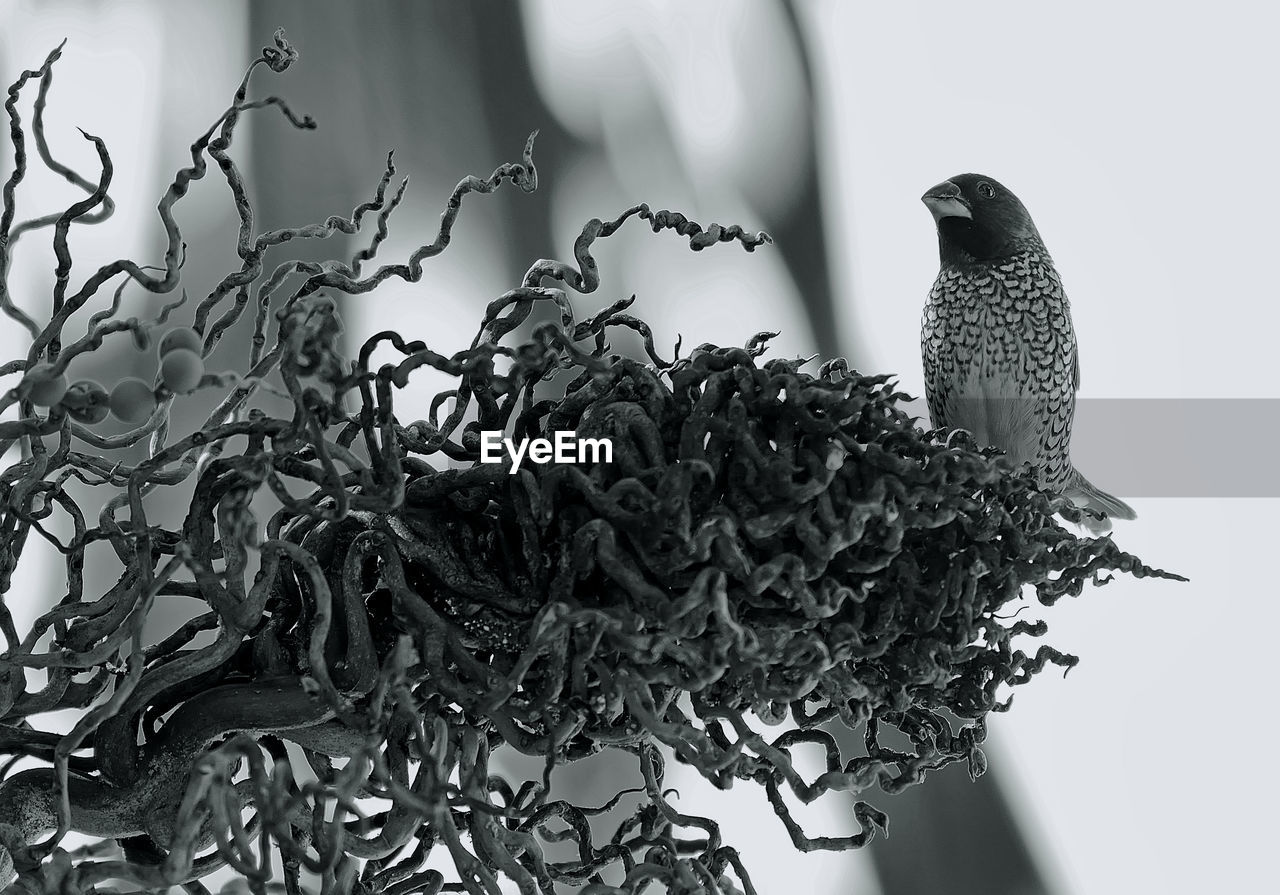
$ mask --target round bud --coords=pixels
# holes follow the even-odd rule
[[[92,425],[102,422],[109,414],[110,409],[108,404],[105,400],[102,404],[89,405],[83,408],[68,409],[68,414],[74,419],[79,422]]]
[[[148,383],[135,377],[128,377],[117,383],[110,393],[109,404],[111,413],[118,419],[127,423],[137,423],[145,421],[150,415],[157,405],[153,389]]]
[[[204,364],[198,352],[187,348],[173,348],[162,356],[160,371],[161,380],[167,389],[177,394],[187,394],[197,388],[204,374]]]
[[[101,384],[93,380],[80,380],[71,384],[63,398],[62,403],[72,418],[82,423],[95,424],[103,421],[109,413],[109,394]]]
[[[203,339],[193,328],[182,326],[168,330],[161,339],[158,346],[158,354],[161,358],[165,357],[168,353],[177,349],[185,349],[193,351],[199,356],[203,349]]]
[[[54,374],[55,365],[47,363],[40,363],[33,366],[27,373],[25,379],[30,385],[28,396],[33,403],[39,406],[52,407],[61,400],[67,389],[67,380],[64,374]]]

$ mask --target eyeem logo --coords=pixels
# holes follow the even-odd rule
[[[572,431],[556,431],[554,439],[540,438],[525,438],[516,443],[500,430],[481,431],[480,459],[481,463],[502,463],[505,455],[511,457],[512,463],[509,474],[516,474],[526,457],[534,463],[612,463],[613,447],[611,438],[580,438]]]

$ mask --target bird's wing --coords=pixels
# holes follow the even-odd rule
[[[952,396],[948,380],[938,375],[936,357],[931,371],[929,361],[926,354],[925,366],[926,398],[930,421],[933,428],[949,428],[949,408]]]
[[[945,375],[945,366],[953,360],[948,353],[950,348],[946,335],[946,328],[936,303],[940,287],[936,283],[923,313],[921,333],[921,348],[926,397],[931,426],[935,428],[948,428],[954,376]]]

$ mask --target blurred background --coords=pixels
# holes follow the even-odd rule
[[[669,780],[688,806],[721,819],[761,891],[1019,895],[1142,892],[1261,891],[1271,874],[1279,775],[1267,751],[1273,739],[1271,633],[1280,621],[1272,562],[1276,498],[1187,497],[1180,483],[1219,468],[1267,470],[1261,447],[1209,426],[1171,442],[1165,429],[1120,436],[1082,409],[1107,398],[1167,402],[1173,415],[1227,397],[1253,399],[1263,414],[1280,391],[1274,371],[1276,217],[1265,199],[1280,141],[1273,114],[1278,13],[1255,3],[1183,4],[849,3],[838,0],[758,0],[713,4],[552,0],[407,3],[0,0],[0,75],[7,84],[67,37],[47,113],[47,134],[59,158],[93,176],[96,157],[75,126],[105,138],[115,163],[113,220],[72,233],[78,276],[120,255],[158,264],[164,241],[153,207],[197,135],[225,108],[247,63],[281,26],[302,57],[284,76],[260,73],[252,94],[279,93],[320,128],[299,132],[270,111],[249,117],[233,147],[264,230],[344,214],[371,195],[389,149],[412,182],[380,257],[396,261],[434,237],[445,198],[456,181],[515,159],[534,128],[540,187],[532,196],[509,189],[465,202],[451,245],[417,285],[394,281],[341,307],[353,343],[390,325],[448,354],[469,344],[485,303],[514,285],[537,257],[568,258],[582,223],[640,202],[772,234],[776,244],[749,254],[727,245],[694,255],[681,239],[636,225],[595,246],[603,285],[574,303],[581,317],[633,292],[664,356],[675,342],[741,344],[759,330],[780,330],[773,353],[843,355],[860,370],[897,373],[906,392],[922,395],[918,319],[938,265],[932,220],[918,198],[926,188],[964,170],[987,172],[1015,190],[1031,210],[1066,282],[1081,347],[1082,410],[1077,439],[1101,446],[1082,468],[1102,486],[1130,498],[1125,482],[1091,472],[1111,454],[1169,468],[1166,491],[1131,499],[1141,518],[1114,533],[1123,548],[1192,578],[1190,585],[1122,578],[1044,612],[1050,643],[1083,659],[1067,680],[1049,671],[1017,695],[1012,713],[992,717],[988,775],[974,784],[955,766],[900,796],[870,796],[891,818],[891,837],[858,852],[797,854],[756,787],[720,793],[671,762]],[[236,215],[216,171],[178,206],[189,258],[183,282],[197,298],[235,266]],[[47,234],[34,236],[16,251],[10,285],[20,306],[45,320],[54,264]],[[9,600],[20,630],[58,598],[54,556],[23,565]],[[597,761],[561,776],[572,797],[588,803],[634,765]],[[55,210],[80,197],[71,186],[34,171],[22,191],[25,214]],[[851,805],[833,797],[802,815],[809,835],[850,831]],[[118,343],[101,373],[151,377],[150,359]],[[343,239],[290,245],[304,258],[349,257],[353,245]],[[229,333],[210,367],[243,367],[244,342]],[[26,352],[25,331],[5,318],[0,330],[5,360]],[[420,375],[399,406],[428,400],[444,383]],[[155,315],[155,300],[128,295],[124,314]]]

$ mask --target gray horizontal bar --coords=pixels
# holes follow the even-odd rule
[[[1072,464],[1097,487],[1123,498],[1134,497],[1280,497],[1280,465],[1271,458],[1280,444],[1280,399],[1078,399],[1071,446]],[[921,417],[921,427],[929,417],[923,399],[899,405],[909,414]]]

